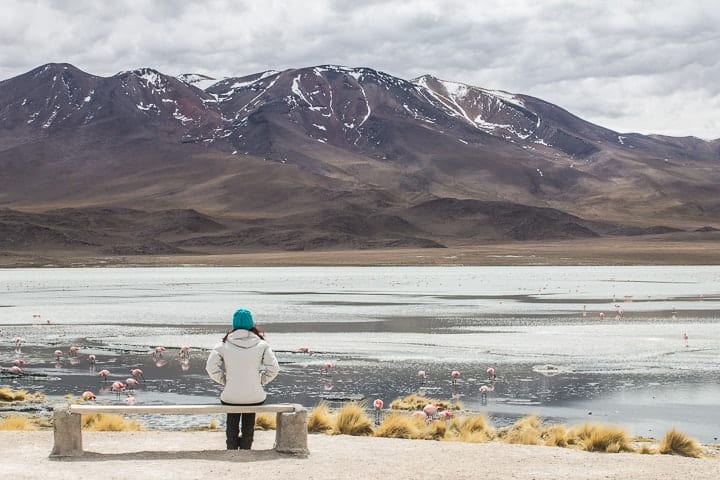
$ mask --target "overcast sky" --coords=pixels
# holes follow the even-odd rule
[[[204,1],[140,0],[1,0],[0,5],[0,79],[7,79],[49,62],[69,62],[88,73],[105,76],[147,65],[168,74],[202,73],[217,77],[244,75],[270,69],[279,70],[323,64],[370,67],[406,79],[428,73],[447,80],[536,96],[558,105],[587,120],[618,131],[720,138],[720,7],[715,0],[387,0],[208,0]]]

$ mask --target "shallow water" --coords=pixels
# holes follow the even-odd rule
[[[0,270],[0,366],[8,368],[16,357],[25,359],[24,372],[44,376],[0,379],[0,383],[43,391],[54,397],[90,390],[100,392],[99,401],[125,402],[100,382],[96,372],[104,367],[112,371],[112,380],[125,380],[131,367],[143,368],[147,381],[133,392],[138,403],[215,402],[220,389],[211,383],[203,370],[206,353],[227,329],[232,312],[241,305],[251,309],[282,363],[282,374],[268,388],[272,401],[296,401],[312,407],[321,399],[383,398],[387,406],[393,399],[425,388],[428,396],[459,399],[467,409],[487,412],[497,427],[534,412],[553,422],[609,421],[629,427],[634,433],[659,437],[672,425],[706,443],[719,436],[720,366],[720,267],[350,267],[26,269]],[[485,369],[492,365],[499,375],[484,405],[478,387],[489,384]],[[192,347],[191,359],[184,363],[177,355],[182,344]],[[152,349],[159,344],[169,348],[162,358],[152,358]],[[76,360],[65,355],[71,344],[82,348]],[[451,386],[450,371],[462,371],[455,387]],[[416,372],[426,370],[428,381],[423,386]],[[24,338],[20,352],[15,351],[15,338]],[[310,348],[311,354],[296,353],[301,345]],[[93,367],[86,358],[91,353],[98,357]],[[65,353],[58,361],[52,353],[57,348]],[[323,371],[326,362],[334,363],[330,374]],[[185,421],[176,418],[166,420],[173,426]]]

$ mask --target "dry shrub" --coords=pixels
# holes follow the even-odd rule
[[[357,436],[365,436],[373,434],[373,422],[367,414],[365,408],[355,402],[351,402],[343,405],[337,414],[334,433],[339,434],[343,434]]]
[[[256,415],[255,424],[255,429],[266,430],[275,430],[277,426],[276,421],[276,417],[274,414],[260,413]]]
[[[677,455],[696,458],[703,456],[703,448],[696,440],[673,428],[666,433],[659,446],[659,453]]]
[[[82,429],[89,431],[140,431],[145,429],[140,422],[136,420],[126,420],[122,415],[98,413],[96,414],[82,414]]]
[[[576,445],[584,450],[592,452],[605,452],[609,453],[628,452],[633,452],[629,439],[625,430],[619,427],[611,425],[605,425],[587,422],[579,427],[571,430],[568,435],[568,444]]]
[[[407,439],[413,439],[424,438],[424,432],[425,422],[421,419],[401,414],[396,412],[391,412],[376,429],[374,435],[378,437],[398,438]]]
[[[459,402],[451,402],[427,397],[416,394],[411,394],[405,397],[396,399],[391,402],[390,408],[394,410],[408,410],[406,411],[422,410],[426,405],[431,404],[437,405],[440,409],[451,410],[458,410],[462,409],[462,404]]]
[[[542,423],[537,415],[529,415],[518,420],[511,426],[502,430],[498,435],[504,442],[513,444],[537,445],[542,444],[543,428]]]
[[[447,429],[447,425],[444,421],[440,420],[436,420],[431,423],[428,427],[428,432],[427,436],[431,439],[436,440],[441,440],[446,437]]]
[[[25,416],[12,415],[7,417],[0,420],[0,430],[38,430]]]
[[[333,419],[330,413],[329,407],[326,402],[320,402],[310,413],[307,420],[309,433],[327,433],[333,430]]]
[[[561,424],[557,425],[553,425],[548,428],[543,435],[545,442],[544,444],[547,446],[551,446],[560,447],[564,448],[568,446],[567,437],[567,430],[565,426]]]
[[[643,444],[635,451],[640,454],[654,454],[659,453],[649,445],[647,444]]]
[[[449,440],[473,443],[484,443],[492,440],[495,436],[495,430],[489,423],[487,417],[481,415],[476,416],[455,418],[448,424],[445,439]]]

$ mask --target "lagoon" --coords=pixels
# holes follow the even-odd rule
[[[207,402],[217,398],[219,389],[208,380],[203,368],[207,352],[229,327],[232,312],[240,306],[251,309],[281,361],[283,373],[268,389],[273,401],[297,401],[311,407],[323,399],[382,398],[387,406],[392,399],[423,389],[430,396],[455,399],[471,410],[486,413],[497,427],[511,422],[520,416],[536,413],[548,421],[574,423],[590,420],[623,424],[634,434],[659,437],[672,425],[705,443],[720,437],[720,386],[720,266],[549,267],[545,266],[481,267],[424,267],[218,267],[11,269],[0,271],[0,366],[8,368],[18,356],[26,360],[25,371],[39,376],[1,379],[3,385],[41,390],[53,398],[98,389],[100,401],[123,402],[100,383],[94,369],[108,368],[118,380],[125,380],[131,367],[143,367],[149,380],[134,393],[137,403]],[[52,351],[73,345],[81,346],[79,358],[55,358]],[[176,353],[183,344],[192,348],[191,360],[183,363]],[[161,359],[150,354],[158,344],[169,348]],[[484,403],[478,389],[483,385],[494,387]],[[488,367],[496,368],[497,380],[491,383],[485,372]],[[450,371],[462,372],[454,387],[451,383]],[[95,366],[86,361],[90,353],[98,357]],[[20,353],[15,350],[15,338],[23,339]],[[424,384],[417,374],[420,369],[428,373]],[[308,347],[310,354],[298,353],[299,347]]]

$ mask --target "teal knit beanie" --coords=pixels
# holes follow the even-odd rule
[[[251,312],[245,309],[238,309],[233,316],[233,329],[244,329],[249,330],[253,328],[254,324]]]

